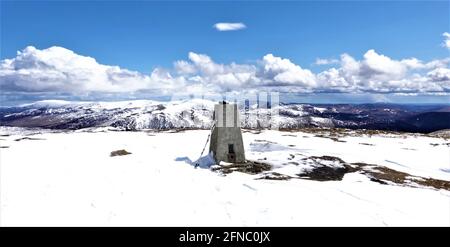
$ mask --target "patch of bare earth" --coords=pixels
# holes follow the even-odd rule
[[[415,185],[422,185],[420,186],[432,187],[436,189],[441,189],[450,190],[450,182],[448,181],[435,179],[431,178],[427,178],[415,176],[413,176],[407,173],[397,171],[386,167],[377,166],[371,168],[371,170],[365,172],[375,180],[385,181],[389,181],[394,183],[399,184],[405,185],[413,187],[419,187]]]
[[[272,166],[269,164],[261,162],[247,160],[246,162],[241,164],[229,163],[221,164],[211,167],[211,170],[214,171],[219,172],[223,174],[228,174],[234,172],[240,172],[249,174],[253,175],[255,174],[259,174],[271,170]]]
[[[130,152],[129,152],[123,149],[119,150],[116,150],[111,152],[110,155],[111,157],[118,156],[128,155],[132,153]]]
[[[275,172],[271,172],[273,173],[269,173],[265,174],[261,177],[257,178],[258,180],[262,179],[271,180],[289,180],[293,178],[293,177],[286,175]]]
[[[21,138],[16,139],[13,141],[17,141],[30,140],[46,140],[43,138],[39,138],[27,137],[23,137]]]
[[[342,180],[345,174],[357,172],[366,176],[372,181],[382,184],[398,185],[412,187],[428,187],[436,189],[441,189],[450,190],[450,181],[441,180],[437,179],[415,176],[382,166],[364,163],[348,163],[338,157],[330,156],[312,156],[301,159],[301,163],[305,164],[307,163],[312,164],[312,169],[305,170],[295,176],[291,176],[275,172],[271,172],[272,168],[270,164],[262,162],[248,160],[244,163],[240,164],[228,163],[212,166],[210,170],[224,174],[229,174],[233,172],[240,172],[252,175],[261,174],[257,179],[278,180],[305,179],[319,181],[338,181]],[[298,166],[303,165],[296,162],[289,162],[285,164],[292,164]]]
[[[383,184],[394,184],[412,187],[418,187],[422,186],[431,187],[437,189],[441,189],[450,190],[450,181],[441,180],[416,176],[411,175],[407,173],[394,170],[386,167],[373,164],[359,163],[347,163],[338,157],[328,156],[311,156],[302,160],[312,160],[317,164],[321,164],[320,160],[325,161],[333,161],[338,163],[341,165],[336,167],[332,166],[320,165],[316,166],[311,170],[298,174],[299,178],[308,179],[319,181],[342,180],[342,179],[346,173],[358,172],[365,175],[371,179],[369,180]]]
[[[374,146],[374,144],[366,143],[358,143],[361,145]]]

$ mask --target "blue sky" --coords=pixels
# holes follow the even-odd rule
[[[114,65],[144,74],[151,74],[155,69],[162,68],[172,73],[173,63],[179,60],[190,61],[189,52],[208,55],[216,64],[258,64],[266,54],[272,54],[317,74],[337,65],[332,64],[319,66],[315,64],[316,59],[341,60],[341,55],[346,53],[359,62],[370,49],[397,61],[413,57],[425,62],[449,58],[449,49],[443,47],[443,32],[450,32],[449,24],[450,6],[448,1],[390,1],[386,2],[368,1],[361,2],[331,1],[286,1],[282,2],[268,1],[235,1],[231,2],[215,1],[178,1],[174,2],[146,1],[127,2],[123,1],[66,1],[62,2],[52,1],[1,1],[1,59],[14,59],[18,51],[30,46],[40,50],[55,46],[62,47],[82,56],[94,57],[99,64]],[[21,88],[8,76],[9,84],[15,83],[16,87],[4,86],[11,95],[19,90],[21,96],[26,92],[41,93],[50,92],[67,93],[63,90],[44,87],[39,89]],[[243,23],[247,28],[235,31],[221,32],[212,27],[217,22]],[[439,96],[421,96],[441,102],[448,99],[447,82],[438,92]],[[373,94],[371,90],[344,91],[348,93]],[[310,91],[288,89],[295,93],[310,93]],[[426,75],[433,70],[418,72]],[[307,87],[303,80],[298,80],[302,86]],[[441,67],[448,70],[448,62]],[[376,89],[375,93],[387,93]],[[314,93],[321,91],[314,88]]]

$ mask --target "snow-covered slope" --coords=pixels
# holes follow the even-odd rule
[[[17,108],[9,108],[10,112],[6,109],[0,121],[3,125],[25,127],[40,127],[56,129],[78,129],[90,127],[100,127],[109,126],[127,130],[158,129],[193,128],[209,129],[211,127],[214,102],[207,100],[193,99],[184,101],[161,102],[145,100],[114,102],[82,102],[52,101],[41,101],[31,104],[23,105]],[[249,106],[248,111],[241,109],[243,127],[250,127],[269,126],[274,121],[281,123],[281,127],[288,128],[295,128],[305,126],[312,126],[316,123],[320,126],[333,126],[332,121],[324,121],[319,118],[311,118],[308,111],[314,111],[314,107],[305,105],[280,107],[280,115],[261,124],[261,115],[270,114],[268,109],[258,109],[254,106]]]
[[[209,127],[211,110],[214,107],[212,101],[199,100],[195,100],[183,102],[160,102],[145,100],[139,100],[135,101],[109,102],[66,102],[42,101],[31,104],[20,106],[16,112],[3,115],[3,122],[10,126],[35,127],[40,127],[58,129],[78,129],[92,127],[99,127],[110,126],[128,130],[151,129],[165,129],[185,127],[195,127],[200,128]]]
[[[17,129],[1,128],[0,139],[0,198],[1,206],[0,224],[10,226],[25,225],[70,226],[82,225],[99,226],[103,225],[138,226],[254,226],[450,226],[450,190],[435,188],[450,181],[450,159],[449,140],[425,135],[368,133],[353,131],[334,133],[321,130],[287,131],[244,131],[243,136],[247,159],[271,164],[270,170],[249,174],[241,172],[222,173],[191,166],[198,159],[208,134],[208,130],[119,132],[97,129],[56,132],[21,132]],[[373,164],[365,170],[348,171],[339,179],[318,180],[296,176],[319,165],[323,165],[336,168],[348,164],[354,165],[359,163]],[[370,176],[368,171],[382,168],[395,178],[384,176],[377,180]],[[427,185],[406,181],[409,176],[434,182]],[[277,173],[292,178],[285,180],[273,180],[266,177]],[[111,152],[123,149],[132,154],[110,157]],[[394,183],[397,174],[405,176],[405,183]]]
[[[124,130],[192,128],[209,129],[212,121],[212,113],[215,102],[199,99],[163,102],[144,100],[113,102],[72,102],[56,100],[41,101],[16,107],[0,107],[0,126],[31,127],[37,127],[53,129],[77,129],[109,126]],[[279,115],[270,115],[271,110],[258,108],[254,103],[240,106],[242,127],[247,128],[263,128],[271,126],[278,126],[283,129],[294,129],[306,127],[340,127],[356,129],[377,129],[416,132],[430,132],[443,129],[450,129],[450,112],[441,106],[433,106],[429,108],[398,105],[322,105],[318,106],[307,104],[283,104],[273,108],[279,111]]]

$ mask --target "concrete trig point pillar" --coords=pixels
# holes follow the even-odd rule
[[[230,104],[225,102],[221,102],[215,105],[213,118],[214,116],[215,125],[213,129],[212,129],[210,145],[210,152],[213,152],[214,157],[217,162],[223,161],[231,163],[245,163],[245,155],[239,117],[240,113],[236,104]]]

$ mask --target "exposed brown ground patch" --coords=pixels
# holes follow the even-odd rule
[[[450,181],[441,180],[437,179],[415,176],[386,167],[373,164],[361,163],[348,163],[338,157],[330,156],[312,156],[301,159],[304,162],[313,162],[313,169],[306,170],[296,176],[291,176],[275,172],[271,172],[272,166],[267,163],[247,160],[244,164],[226,164],[213,166],[210,170],[224,174],[229,174],[233,172],[240,172],[253,175],[262,174],[258,179],[278,180],[301,179],[305,179],[319,181],[338,181],[342,180],[345,174],[357,172],[367,176],[371,181],[383,184],[393,184],[411,187],[420,187],[424,186],[436,189],[441,189],[450,190]],[[292,161],[285,164],[300,166],[303,164]],[[336,164],[330,163],[330,161]]]
[[[268,173],[263,175],[262,177],[256,179],[259,180],[265,179],[268,180],[288,180],[292,179],[292,177],[287,175],[282,174],[275,172],[271,172],[273,173]]]
[[[47,140],[43,138],[39,138],[27,137],[23,137],[21,138],[15,139],[14,141],[30,140]]]
[[[235,164],[217,165],[211,168],[212,171],[215,171],[220,172],[224,174],[228,174],[232,172],[240,172],[250,174],[252,175],[261,173],[267,171],[271,170],[272,166],[269,164],[261,162],[247,160],[245,163],[239,164]]]
[[[116,156],[120,156],[132,154],[132,153],[127,151],[123,149],[119,150],[116,150],[111,152],[110,155],[112,157]]]
[[[330,156],[311,156],[302,160],[313,160],[316,164],[320,164],[320,160],[337,162],[343,167],[332,167],[324,165],[320,165],[309,171],[299,174],[298,173],[299,178],[315,180],[320,181],[341,180],[346,173],[359,172],[369,177],[372,181],[384,184],[394,183],[400,185],[412,187],[419,187],[418,185],[440,189],[450,190],[450,181],[440,180],[438,179],[414,176],[407,173],[398,171],[384,166],[379,166],[374,164],[358,163],[347,163],[338,157]]]
[[[358,143],[361,145],[374,146],[374,144],[366,143]]]
[[[389,181],[398,184],[409,185],[407,186],[416,187],[413,183],[420,185],[430,187],[437,189],[441,189],[450,190],[450,182],[448,181],[431,178],[427,178],[415,176],[410,175],[410,174],[398,171],[385,167],[380,166],[376,166],[371,169],[376,171],[364,171],[368,174],[374,178],[384,181]]]

